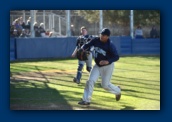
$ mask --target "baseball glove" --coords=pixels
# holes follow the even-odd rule
[[[76,54],[77,59],[80,59],[78,60],[83,61],[88,60],[87,56],[91,53],[87,51],[85,51],[82,49],[78,49],[77,52],[77,56]]]

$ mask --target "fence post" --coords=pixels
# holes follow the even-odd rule
[[[59,34],[61,37],[61,17],[59,15]]]
[[[31,19],[30,26],[31,36],[32,38],[35,37],[34,28],[33,26],[34,22],[34,10],[30,10]]]
[[[45,10],[43,10],[43,17],[44,29],[46,29],[45,26],[46,22],[45,24]]]
[[[71,36],[70,23],[70,10],[66,10],[66,20],[67,18],[66,25],[67,29],[66,30],[66,34],[68,37]]]
[[[99,29],[100,32],[103,28],[103,11],[101,10],[99,10],[99,17],[100,21],[99,23],[99,27],[100,31]]]

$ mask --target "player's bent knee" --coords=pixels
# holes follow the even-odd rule
[[[85,87],[85,90],[89,90],[90,88],[91,86],[91,88],[94,87],[94,82],[90,80],[87,80]]]
[[[87,67],[86,69],[89,73],[91,71],[92,67]]]
[[[87,80],[86,85],[92,85],[90,86],[94,85],[95,82],[92,80]]]
[[[87,80],[86,84],[90,84],[92,81],[91,80]]]
[[[78,71],[82,71],[83,67],[83,64],[79,64],[78,67],[77,71],[78,69]]]

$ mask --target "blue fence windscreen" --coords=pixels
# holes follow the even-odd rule
[[[76,38],[78,37],[60,37],[56,38],[10,38],[10,60],[19,59],[24,59],[43,58],[66,58],[71,57],[71,55],[73,52],[76,46]],[[160,39],[131,39],[131,37],[125,36],[112,36],[110,38],[113,44],[115,44],[116,47],[119,54],[122,55],[160,55]]]

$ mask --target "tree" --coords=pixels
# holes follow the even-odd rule
[[[95,22],[99,22],[99,11],[97,10],[79,10],[77,11],[78,15],[79,15],[83,17],[88,21],[91,23]]]
[[[141,24],[142,25],[159,24],[160,24],[160,11],[158,10],[134,10],[134,19],[135,25]],[[103,15],[104,23],[112,24],[114,23],[125,26],[128,25],[129,25],[130,21],[129,22],[130,10],[103,10]],[[92,23],[95,22],[99,22],[99,11],[97,10],[79,10],[77,11],[78,15],[82,16],[88,21]]]
[[[160,23],[160,11],[158,10],[135,10],[134,13],[134,17],[135,25],[138,24],[144,25],[148,25],[152,24],[159,25]]]

